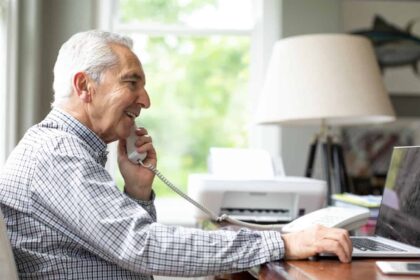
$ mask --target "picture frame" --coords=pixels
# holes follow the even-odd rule
[[[381,194],[384,186],[394,146],[410,146],[417,145],[420,141],[420,121],[412,119],[405,119],[396,121],[392,123],[377,125],[354,126],[344,127],[341,130],[341,139],[347,172],[350,182],[350,188],[354,193],[363,194]]]

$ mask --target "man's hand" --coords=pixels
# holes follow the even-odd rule
[[[154,173],[150,170],[140,165],[132,163],[128,158],[126,148],[126,139],[120,139],[118,145],[118,163],[120,170],[125,182],[125,191],[132,197],[137,199],[146,201],[150,199],[153,180],[154,178]],[[157,161],[156,152],[152,143],[152,139],[148,134],[146,128],[138,128],[135,133],[138,137],[136,141],[136,150],[141,153],[145,152],[147,155],[143,162],[146,166],[151,164],[156,167]]]
[[[308,229],[298,232],[286,234],[282,235],[284,241],[285,251],[285,259],[302,259],[310,257],[320,253],[332,253],[338,256],[339,260],[346,263],[351,261],[352,249],[352,243],[346,230],[335,228],[328,228],[320,225],[316,225]]]

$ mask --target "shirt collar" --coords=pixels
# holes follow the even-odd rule
[[[108,153],[106,150],[107,146],[105,142],[95,133],[71,115],[68,113],[58,108],[53,108],[47,116],[38,126],[53,128],[68,132],[76,136],[81,139],[88,144],[88,146],[92,148],[93,152],[92,156],[99,161],[102,165],[105,165],[107,158]]]

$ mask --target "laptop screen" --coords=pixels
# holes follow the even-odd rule
[[[376,235],[395,240],[418,247],[420,247],[420,146],[412,147],[395,147],[392,156],[390,166],[388,171],[375,233]]]

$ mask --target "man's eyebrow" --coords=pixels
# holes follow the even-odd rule
[[[143,79],[142,76],[135,73],[131,73],[133,74],[125,74],[120,77],[121,80],[141,80]]]

